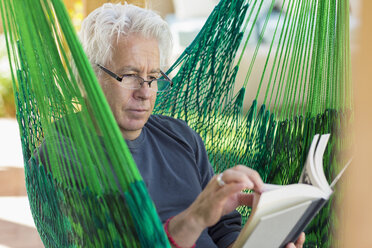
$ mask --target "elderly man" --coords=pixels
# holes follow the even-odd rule
[[[159,16],[151,11],[125,4],[106,4],[91,13],[83,22],[80,37],[83,46],[93,67],[122,134],[126,141],[136,163],[167,232],[169,240],[174,247],[210,247],[231,247],[240,232],[240,214],[234,209],[240,205],[251,205],[251,195],[240,193],[244,189],[253,189],[259,192],[264,184],[257,172],[245,166],[240,165],[227,170],[219,176],[214,175],[201,138],[182,121],[168,117],[152,115],[157,93],[170,87],[171,82],[164,73],[171,50],[171,34],[168,26]],[[301,247],[304,241],[304,236],[296,242],[297,247]],[[286,247],[296,247],[292,242]],[[162,75],[165,80],[158,80]]]

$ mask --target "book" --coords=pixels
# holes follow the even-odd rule
[[[295,242],[300,234],[310,222],[329,199],[333,192],[331,185],[335,185],[335,181],[329,186],[323,170],[323,155],[327,145],[330,135],[328,134],[321,135],[316,134],[313,139],[298,184],[284,185],[279,185],[265,184],[261,194],[255,193],[253,201],[251,214],[246,224],[234,244],[233,248],[257,248],[269,248],[284,247],[290,242]],[[339,173],[342,174],[346,167]],[[340,174],[336,179],[340,179]]]

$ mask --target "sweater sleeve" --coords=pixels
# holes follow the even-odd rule
[[[241,216],[239,212],[235,210],[230,213],[226,215],[221,217],[220,221],[213,226],[209,228],[208,229],[208,233],[219,248],[223,248],[227,247],[234,242],[237,238],[241,230]]]
[[[215,225],[208,228],[208,234],[213,240],[217,247],[227,247],[234,242],[237,238],[241,230],[241,214],[235,210],[230,213],[226,215],[221,217],[220,221],[215,224]],[[208,156],[204,144],[202,140],[198,134],[196,134],[197,148],[196,156],[196,160],[200,169],[201,181],[203,190],[214,175],[213,169],[208,159]]]

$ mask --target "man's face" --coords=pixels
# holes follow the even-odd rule
[[[101,86],[124,138],[132,140],[139,136],[143,127],[152,113],[156,98],[156,92],[150,88],[145,82],[140,89],[129,89],[122,87],[122,83],[103,72],[99,78]],[[103,66],[120,76],[127,75],[137,75],[146,80],[159,77],[160,65],[160,60],[158,42],[154,39],[148,39],[136,34],[131,34],[128,38],[122,39],[113,45],[113,54],[112,63]]]

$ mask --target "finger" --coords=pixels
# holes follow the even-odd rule
[[[221,202],[232,196],[232,195],[240,193],[245,187],[245,185],[241,183],[230,183],[225,185],[218,190],[215,195],[215,200],[217,201],[221,201]]]
[[[254,185],[253,189],[257,192],[262,192],[262,189],[264,184],[262,179],[258,172],[246,166],[242,165],[238,165],[234,167],[233,166],[232,170],[242,173],[247,176]]]
[[[296,242],[296,247],[301,248],[303,245],[305,241],[305,234],[303,231],[298,238]]]
[[[293,244],[295,243],[288,243],[286,246],[286,248],[295,248],[297,247]]]
[[[216,191],[217,190],[224,187],[220,186],[217,179],[220,174],[217,174],[212,177],[212,178],[208,183],[206,187],[204,188],[203,192],[209,193],[209,194]]]
[[[224,181],[225,184],[238,183],[244,184],[244,187],[247,188],[252,189],[254,188],[254,184],[252,180],[245,174],[239,171],[238,171],[230,169],[223,172],[221,179]]]

